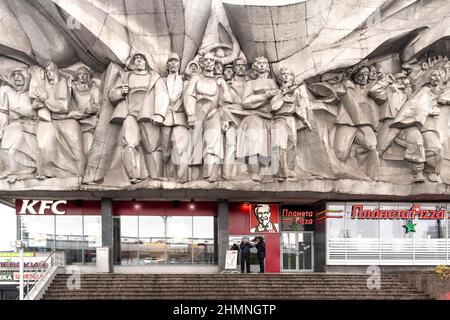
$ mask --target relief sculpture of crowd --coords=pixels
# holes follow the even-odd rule
[[[450,65],[446,57],[440,57],[425,67],[421,64],[405,65],[394,73],[386,72],[377,64],[364,61],[350,68],[320,75],[313,79],[300,79],[286,66],[274,72],[267,58],[260,56],[249,61],[241,55],[226,60],[208,51],[200,51],[181,73],[181,57],[174,52],[168,56],[166,73],[160,74],[151,67],[146,56],[141,53],[132,54],[122,67],[113,63],[100,76],[83,64],[72,70],[61,69],[54,63],[11,70],[10,75],[1,75],[0,100],[0,178],[11,184],[23,180],[79,177],[87,184],[101,184],[109,169],[119,164],[123,180],[135,185],[146,180],[185,182],[203,180],[212,182],[246,180],[258,182],[275,181],[298,181],[307,177],[320,178],[323,168],[327,168],[326,177],[339,178],[334,168],[340,166],[367,180],[383,180],[383,167],[394,165],[409,170],[412,182],[440,182],[444,147],[446,143],[449,118],[450,92],[448,85]],[[315,109],[329,110],[327,121],[315,116]],[[308,153],[315,170],[301,157]],[[103,166],[108,168],[99,173],[95,169]]]

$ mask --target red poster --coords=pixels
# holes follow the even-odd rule
[[[279,233],[279,206],[275,204],[251,204],[250,207],[250,233]]]

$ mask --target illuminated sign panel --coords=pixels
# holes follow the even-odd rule
[[[275,204],[250,204],[250,233],[279,233],[279,206]]]
[[[281,207],[281,231],[313,231],[314,229],[315,212],[313,207],[311,206],[286,205]]]

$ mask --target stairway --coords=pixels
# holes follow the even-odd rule
[[[416,291],[411,285],[401,280],[397,274],[382,274],[381,279],[381,290],[371,290],[367,288],[368,274],[338,274],[322,273],[300,274],[176,274],[115,274],[81,274],[81,290],[69,290],[67,286],[67,280],[70,275],[60,274],[55,278],[45,293],[43,299],[198,299],[243,299],[247,300],[256,299],[355,299],[430,299],[429,295]]]

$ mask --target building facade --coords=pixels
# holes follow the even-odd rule
[[[7,31],[15,37],[0,40],[0,198],[17,209],[18,239],[24,240],[28,251],[44,255],[54,251],[65,252],[66,264],[90,267],[97,263],[97,248],[109,248],[109,271],[136,269],[145,272],[220,272],[225,268],[226,252],[244,236],[263,237],[266,243],[266,272],[322,272],[364,270],[373,265],[386,269],[421,269],[449,263],[450,143],[449,130],[450,100],[450,77],[448,16],[450,5],[444,0],[415,3],[395,1],[374,4],[371,11],[354,1],[291,1],[278,5],[224,1],[172,1],[168,8],[163,1],[87,1],[80,7],[71,1],[48,3],[38,9],[33,4],[1,5],[8,20]],[[23,27],[22,15],[37,16],[35,28]],[[257,272],[254,252],[250,261]]]

